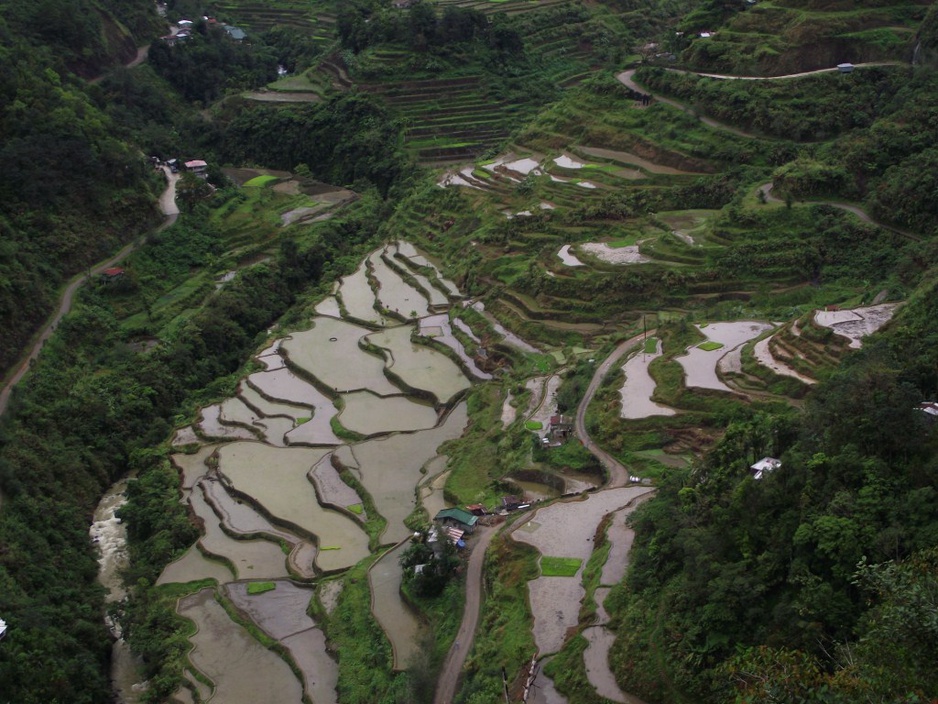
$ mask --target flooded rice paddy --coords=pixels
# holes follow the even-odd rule
[[[815,322],[819,325],[827,327],[850,340],[849,348],[857,349],[861,348],[863,338],[875,332],[891,319],[899,304],[889,303],[847,310],[829,311],[816,311],[815,316]]]
[[[442,442],[459,437],[469,421],[465,402],[451,404],[472,385],[463,368],[479,379],[488,379],[462,347],[444,310],[461,295],[430,260],[406,243],[395,243],[371,254],[356,272],[339,283],[336,294],[319,303],[308,328],[272,341],[255,357],[264,369],[245,376],[234,396],[201,409],[197,425],[177,432],[173,445],[188,449],[171,457],[180,474],[183,498],[203,528],[199,541],[159,576],[160,585],[212,578],[220,586],[181,598],[177,610],[198,625],[189,662],[199,676],[188,676],[189,688],[177,692],[178,701],[210,700],[236,704],[299,701],[305,696],[317,704],[337,702],[338,665],[327,650],[324,634],[305,613],[315,589],[291,580],[313,582],[357,564],[370,555],[364,499],[342,476],[349,476],[367,491],[375,510],[387,521],[380,542],[386,545],[404,542],[411,532],[403,522],[421,503],[431,516],[444,507],[445,459],[437,453]],[[401,571],[394,550],[375,564],[369,576],[374,590],[373,611],[392,641],[397,667],[404,667],[416,649],[419,624],[400,598]],[[225,613],[218,600],[223,598],[285,648],[295,667],[263,647]],[[319,593],[328,612],[341,597],[341,579],[325,583]],[[410,341],[416,331],[450,348],[462,362],[462,367],[441,351]],[[255,595],[247,590],[259,580],[273,582],[274,589]],[[343,428],[373,439],[351,443],[344,438]],[[397,309],[401,316],[422,318],[405,325],[397,317],[379,312]],[[477,342],[476,332],[460,321],[460,332]]]
[[[707,350],[698,345],[688,350],[686,354],[675,358],[684,369],[686,377],[685,386],[728,391],[732,391],[717,375],[717,369],[720,359],[729,352],[757,337],[772,327],[769,323],[751,321],[711,323],[705,327],[697,326],[699,331],[711,342],[721,344],[720,348]]]
[[[622,368],[625,375],[625,381],[620,390],[621,404],[620,418],[629,419],[639,419],[655,415],[670,416],[677,412],[673,409],[650,400],[655,390],[656,383],[649,373],[648,368],[652,361],[662,355],[662,340],[657,340],[655,353],[646,353],[641,350],[632,356]]]
[[[198,630],[190,639],[194,646],[188,657],[193,665],[215,684],[212,700],[229,704],[278,704],[299,703],[303,695],[303,687],[285,661],[272,651],[267,649],[244,628],[234,623],[215,599],[213,590],[203,589],[197,593],[180,599],[177,611],[194,622]]]
[[[197,427],[177,434],[177,444],[195,452],[174,453],[186,501],[203,526],[199,542],[161,574],[160,584],[213,578],[219,585],[179,599],[178,612],[198,626],[191,640],[189,688],[176,694],[179,701],[209,700],[237,704],[310,700],[317,704],[337,702],[338,664],[328,651],[323,632],[306,612],[315,593],[328,614],[342,598],[342,578],[326,580],[372,555],[365,523],[375,511],[387,524],[371,544],[394,545],[369,571],[373,613],[393,647],[395,668],[405,668],[419,646],[421,626],[399,595],[402,572],[397,558],[411,532],[403,521],[420,509],[432,516],[445,506],[446,459],[438,450],[445,441],[460,437],[469,422],[466,402],[458,400],[474,379],[492,378],[478,368],[459,340],[480,344],[477,331],[442,310],[460,294],[431,261],[407,243],[395,243],[371,254],[359,269],[339,283],[336,294],[317,305],[309,327],[271,342],[256,356],[263,369],[244,378],[235,396],[202,409]],[[649,490],[629,486],[542,508],[513,533],[548,556],[588,559],[597,525],[605,513],[618,512],[609,533],[616,533],[603,577],[622,572],[629,541],[622,535],[627,504]],[[530,583],[535,639],[542,654],[559,651],[577,620],[583,593],[580,572],[574,577],[542,577]],[[598,477],[569,474],[543,482],[519,477],[521,492],[541,499],[597,487]],[[526,415],[546,425],[556,409],[557,376],[536,379]],[[222,601],[283,646],[283,658],[265,648],[226,613]],[[478,302],[475,306],[509,345],[525,352],[539,351],[503,327]],[[533,165],[522,159],[502,165],[519,174]],[[420,343],[414,332],[450,349],[453,355]],[[369,439],[349,442],[347,430]],[[554,692],[550,682],[543,681],[541,692]],[[604,694],[613,690],[594,682]],[[420,318],[402,325],[400,318]]]
[[[394,669],[402,671],[418,652],[419,637],[423,628],[420,621],[407,604],[402,603],[399,595],[403,576],[403,569],[399,562],[402,554],[410,544],[406,540],[396,547],[387,551],[369,570],[368,575],[372,596],[371,608],[375,617],[391,641],[394,660]]]

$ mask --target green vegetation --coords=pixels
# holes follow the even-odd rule
[[[525,429],[535,431],[542,429],[543,425],[541,421],[535,421],[526,421],[524,425]]]
[[[551,576],[572,577],[576,575],[580,568],[582,560],[575,558],[570,558],[543,556],[540,560],[540,567],[541,575],[547,577]]]
[[[697,348],[701,349],[705,351],[714,351],[723,348],[724,346],[723,344],[718,342],[712,341],[707,341],[697,345]]]
[[[280,180],[276,177],[271,175],[262,175],[253,178],[245,182],[242,186],[249,187],[262,187],[270,185]]]
[[[274,582],[266,581],[264,582],[250,582],[247,586],[247,594],[252,595],[256,595],[275,590],[277,585]]]
[[[586,413],[590,435],[658,490],[636,513],[632,568],[605,603],[617,636],[610,661],[621,686],[651,701],[926,701],[937,696],[935,636],[930,619],[938,537],[935,429],[912,409],[937,390],[935,222],[938,12],[926,2],[786,0],[579,4],[570,2],[418,3],[404,11],[379,2],[169,2],[169,18],[210,13],[246,28],[251,41],[238,44],[205,23],[184,43],[154,42],[146,65],[88,81],[167,30],[144,0],[47,0],[1,4],[0,151],[7,174],[0,187],[0,367],[9,369],[50,309],[64,281],[149,231],[117,280],[88,283],[16,394],[0,428],[0,615],[11,627],[0,649],[1,696],[21,703],[108,700],[108,642],[87,520],[106,486],[133,471],[121,517],[130,533],[129,599],[120,620],[150,682],[146,701],[164,701],[180,686],[192,625],[173,613],[178,597],[212,583],[153,587],[164,566],[194,544],[199,532],[184,508],[165,440],[204,405],[230,395],[271,326],[305,326],[313,305],[378,241],[413,240],[485,311],[461,309],[459,337],[494,380],[470,389],[468,432],[446,445],[448,501],[496,505],[524,469],[551,477],[602,469],[576,440],[549,449],[531,439],[534,424],[500,420],[506,391],[525,409],[527,380],[559,369],[558,412],[573,415],[599,362],[619,342],[654,328],[664,354],[650,365],[655,399],[678,414],[621,419],[621,372],[613,370]],[[340,702],[429,702],[440,665],[457,632],[462,603],[456,555],[436,561],[415,545],[406,565],[439,563],[421,575],[408,571],[403,594],[431,625],[419,657],[406,672],[393,672],[390,644],[371,615],[366,560],[345,573],[337,609],[317,615],[339,660]],[[536,551],[497,535],[486,560],[482,620],[456,701],[485,704],[502,699],[502,669],[514,680],[534,655],[527,582],[539,575]],[[703,340],[695,324],[736,320],[781,320],[768,351],[819,382],[811,387],[759,364],[750,342],[720,376],[731,391],[689,388],[677,356]],[[817,308],[883,302],[906,301],[893,323],[857,351],[811,318]],[[159,233],[152,203],[165,181],[141,155],[207,159],[208,182],[186,175],[178,184],[179,222]],[[764,82],[718,80],[664,70],[662,66],[762,74],[910,57],[919,63]],[[598,702],[583,667],[584,637],[573,634],[546,670],[571,702]],[[595,242],[637,248],[646,261],[619,264],[585,256],[583,266],[569,267],[556,255],[562,246]],[[257,104],[240,93],[272,82],[278,63],[294,74],[273,87],[315,93],[318,102]],[[629,53],[648,63],[635,76],[651,92],[680,100],[690,113],[656,100],[645,106],[615,78]],[[598,537],[585,570],[581,627],[591,620],[607,544]],[[341,475],[363,498],[348,511],[362,516],[374,551],[386,525],[352,471]],[[218,164],[294,171],[297,180],[258,175],[239,190],[224,177]],[[319,181],[350,187],[358,200],[341,208],[326,205]],[[415,161],[454,168],[469,186],[438,187],[443,175],[420,170]],[[756,481],[748,467],[765,454],[782,458],[782,468]],[[502,340],[487,315],[540,349],[530,354]],[[547,556],[539,573],[574,575],[581,563]],[[283,225],[284,212],[316,205],[317,221]],[[696,116],[708,115],[759,138],[713,129]],[[526,156],[538,167],[524,174],[505,163]],[[585,162],[581,170],[552,161],[561,153]]]

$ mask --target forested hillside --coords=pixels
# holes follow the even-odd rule
[[[79,76],[91,77],[136,55],[136,44],[146,42],[159,29],[152,2],[88,2],[1,3],[0,8],[0,90],[5,108],[0,118],[0,154],[6,175],[0,186],[0,227],[4,257],[0,258],[0,279],[5,283],[0,294],[0,370],[5,373],[21,353],[26,342],[51,311],[61,282],[118,249],[156,221],[150,176],[136,146],[119,139],[105,104],[96,102]]]
[[[938,397],[938,226],[934,176],[938,163],[938,4],[921,0],[567,0],[454,2],[170,0],[162,19],[151,0],[0,0],[0,371],[9,370],[54,306],[61,284],[137,237],[142,239],[119,280],[88,282],[0,419],[0,616],[10,629],[0,643],[0,703],[108,702],[110,641],[89,527],[96,502],[114,481],[133,472],[123,517],[130,537],[129,599],[114,609],[149,682],[144,701],[201,700],[213,691],[190,657],[194,624],[176,613],[180,595],[219,585],[215,577],[155,586],[167,565],[198,546],[206,522],[180,501],[180,473],[169,456],[227,440],[233,426],[260,446],[258,425],[220,416],[218,437],[203,430],[203,408],[243,393],[258,350],[309,325],[326,298],[357,271],[368,302],[357,315],[405,318],[384,305],[377,266],[417,291],[437,267],[475,307],[426,283],[426,301],[449,301],[456,340],[487,373],[466,382],[466,432],[441,449],[439,492],[449,504],[501,506],[505,495],[542,480],[550,506],[601,496],[612,474],[576,440],[553,448],[532,433],[542,404],[573,415],[603,357],[632,339],[644,359],[654,413],[629,416],[626,367],[613,367],[584,411],[584,425],[636,488],[655,488],[630,518],[635,534],[628,572],[601,586],[613,513],[598,521],[577,579],[583,601],[548,613],[562,626],[543,673],[569,704],[604,702],[584,660],[588,628],[608,632],[610,681],[653,704],[712,702],[924,702],[938,699],[938,425],[916,406]],[[391,641],[372,615],[369,570],[381,553],[385,520],[358,467],[337,481],[362,500],[349,514],[367,535],[368,557],[346,570],[294,579],[312,588],[340,585],[334,613],[318,591],[309,603],[338,672],[334,693],[340,704],[429,702],[448,652],[455,652],[464,570],[440,595],[404,594],[432,633],[406,668],[394,663]],[[483,571],[484,610],[453,702],[485,704],[502,700],[506,675],[518,700],[537,641],[530,586],[545,573],[541,554],[504,533],[494,538]],[[167,183],[147,157],[208,160],[207,181],[185,173],[178,183],[179,221],[161,232],[155,200]],[[712,386],[691,380],[685,357],[725,346],[707,333],[736,322],[755,330],[725,367],[711,361]],[[895,315],[878,333],[852,338],[818,322],[817,313],[846,313],[877,304]],[[313,413],[287,420],[283,403],[258,398],[284,428],[307,427]],[[413,266],[379,246],[405,241],[421,247]],[[184,16],[196,21],[187,40],[159,41]],[[354,318],[352,294],[330,300],[343,324]],[[782,465],[757,479],[749,467],[769,455]],[[330,417],[329,429],[348,443],[361,437]],[[427,523],[421,506],[405,519],[408,530]],[[250,637],[283,655],[255,623]],[[122,68],[152,39],[147,62]],[[703,75],[726,72],[771,80],[735,80]],[[443,347],[416,331],[407,342]],[[243,27],[247,40],[235,41],[223,27]],[[170,445],[181,428],[195,441]],[[875,63],[837,72],[838,62]]]

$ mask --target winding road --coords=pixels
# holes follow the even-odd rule
[[[445,661],[438,680],[434,704],[450,704],[455,693],[461,671],[471,648],[477,626],[482,598],[482,570],[486,549],[498,530],[494,527],[484,527],[479,532],[469,560],[466,579],[466,599],[463,619],[453,645]],[[585,425],[586,410],[605,377],[617,362],[643,339],[644,333],[623,342],[598,366],[577,410],[575,424],[575,432],[585,446],[601,463],[609,473],[609,481],[605,489],[625,486],[629,481],[629,473],[625,466],[601,448],[590,438]]]
[[[36,336],[32,346],[0,392],[0,417],[6,412],[12,390],[27,372],[33,362],[38,356],[44,344],[51,336],[60,320],[71,310],[75,294],[81,286],[95,276],[123,261],[135,249],[141,244],[144,238],[141,237],[127,245],[114,255],[72,278],[63,291],[56,309]],[[179,211],[175,203],[175,192],[178,174],[172,174],[168,168],[163,167],[167,180],[167,187],[159,199],[160,210],[166,218],[156,231],[164,230],[176,221]]]
[[[665,70],[675,73],[688,74],[704,77],[723,80],[760,81],[773,81],[799,78],[814,75],[839,71],[838,67],[833,67],[777,76],[741,76],[695,72],[681,69],[665,68]],[[696,111],[685,104],[675,100],[657,95],[652,95],[656,100],[663,103],[695,116],[705,125],[738,136],[751,139],[772,139],[765,136],[747,132],[708,117],[697,115]],[[616,75],[617,80],[631,90],[638,93],[647,94],[647,89],[635,82],[634,77],[637,69],[629,69]],[[899,62],[871,62],[867,63],[855,64],[853,68],[858,68],[878,66],[903,65]]]
[[[479,529],[469,560],[466,579],[466,596],[463,619],[454,642],[444,663],[437,685],[434,704],[450,704],[455,693],[461,671],[470,650],[478,623],[482,593],[482,570],[486,550],[489,544],[498,531],[496,527],[485,527]]]
[[[863,222],[872,224],[915,241],[921,241],[922,237],[914,233],[884,223],[874,219],[864,210],[858,206],[853,204],[833,201],[810,201],[811,204],[818,205],[825,205],[838,208],[854,215]],[[770,182],[759,186],[757,190],[761,193],[767,202],[782,203],[782,199],[772,195],[773,183]]]
[[[597,368],[577,409],[575,419],[575,433],[585,446],[600,462],[609,474],[609,482],[605,488],[615,488],[625,486],[629,481],[629,473],[625,466],[595,443],[590,437],[587,430],[585,420],[588,407],[600,386],[603,380],[615,364],[633,348],[642,342],[646,335],[655,332],[650,330],[645,333],[630,338],[620,344]]]

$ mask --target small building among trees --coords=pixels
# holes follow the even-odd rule
[[[451,526],[465,531],[469,533],[473,532],[478,521],[479,517],[459,508],[451,508],[442,510],[435,516],[434,521],[440,523],[445,527]]]
[[[754,479],[762,479],[765,475],[778,469],[782,466],[782,462],[778,459],[770,457],[765,457],[749,467],[753,474]]]

